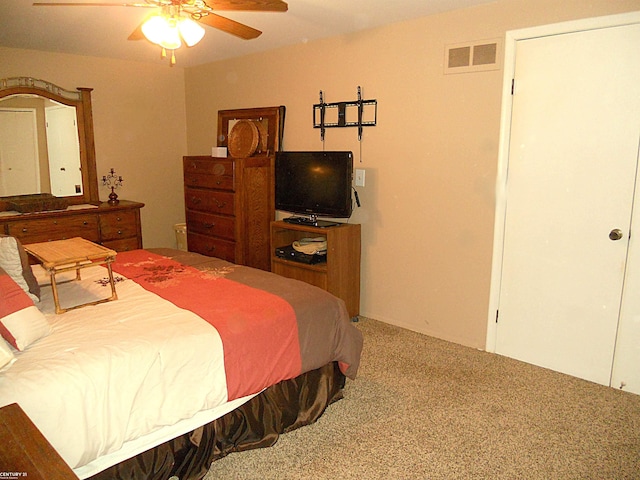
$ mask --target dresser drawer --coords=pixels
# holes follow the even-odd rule
[[[100,214],[99,219],[101,237],[103,241],[127,238],[137,236],[138,231],[137,218],[136,212],[132,211],[122,211],[118,212],[104,214]]]
[[[233,179],[222,176],[194,174],[185,174],[185,185],[195,187],[208,188],[224,190],[233,191]]]
[[[189,251],[199,253],[208,256],[214,256],[231,262],[235,262],[235,243],[230,241],[225,240],[218,238],[188,232],[187,236],[188,248]]]
[[[191,159],[185,158],[183,163],[184,167],[184,181],[186,186],[191,186],[229,190],[234,190],[234,164],[233,160],[208,158],[204,159]]]
[[[47,218],[30,220],[22,220],[11,222],[7,224],[9,234],[19,238],[21,242],[25,244],[80,237],[96,242],[99,240],[98,220],[96,215],[78,215],[76,216]]]
[[[138,237],[133,237],[129,238],[116,240],[103,241],[102,245],[115,251],[120,252],[129,251],[138,249],[143,247],[139,243]]]
[[[191,211],[187,210],[186,215],[187,231],[228,239],[232,241],[235,240],[235,219],[232,217],[227,217],[204,213]]]
[[[230,193],[189,188],[185,188],[185,204],[187,209],[229,215],[234,215],[234,194]]]
[[[232,159],[210,157],[196,158],[190,157],[192,158],[185,158],[183,162],[184,170],[185,173],[192,173],[229,176],[229,177],[233,178],[234,167],[234,163]]]

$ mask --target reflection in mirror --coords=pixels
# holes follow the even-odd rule
[[[49,82],[29,77],[0,78],[0,211],[16,210],[10,205],[18,197],[37,197],[58,199],[53,203],[68,205],[99,204],[98,184],[96,170],[91,93],[91,88],[80,87],[75,90],[66,90]]]
[[[47,98],[29,94],[18,94],[0,98],[0,196],[9,196],[39,193],[49,193],[55,196],[66,196],[83,195],[76,108]]]

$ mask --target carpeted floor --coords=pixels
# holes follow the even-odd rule
[[[384,479],[640,479],[640,396],[605,387],[510,359],[439,340],[362,317],[357,325],[364,334],[365,344],[360,372],[356,380],[347,382],[344,399],[330,406],[317,423],[283,435],[274,447],[233,454],[213,464],[204,480],[225,479],[354,479],[361,480]]]

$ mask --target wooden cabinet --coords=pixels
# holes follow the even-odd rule
[[[357,224],[349,224],[345,223],[325,228],[310,226],[291,224],[281,221],[276,221],[271,223],[271,271],[286,277],[297,279],[324,289],[345,301],[350,317],[355,317],[359,314],[360,294],[361,225]],[[308,264],[277,257],[275,253],[277,248],[290,245],[295,241],[308,237],[326,237],[327,243],[326,263]]]
[[[188,250],[206,255],[218,257],[237,264],[245,265],[266,270],[270,270],[269,224],[275,217],[273,171],[273,156],[264,155],[244,158],[219,158],[207,156],[187,156],[183,157],[187,236]]]
[[[142,248],[142,240],[140,218],[140,210],[145,204],[123,200],[119,204],[113,206],[103,202],[96,208],[32,213],[20,215],[0,216],[0,232],[17,237],[24,244],[35,243],[77,237],[81,237],[100,244],[117,251],[124,251]]]

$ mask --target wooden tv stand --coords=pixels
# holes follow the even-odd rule
[[[342,223],[338,225],[324,228],[306,225],[293,224],[282,221],[273,221],[271,225],[270,245],[271,249],[271,272],[284,276],[303,281],[321,288],[344,300],[351,319],[359,315],[360,294],[361,225],[357,224]],[[325,263],[309,264],[277,257],[275,251],[278,247],[289,246],[296,240],[310,237],[327,237],[327,254]]]

